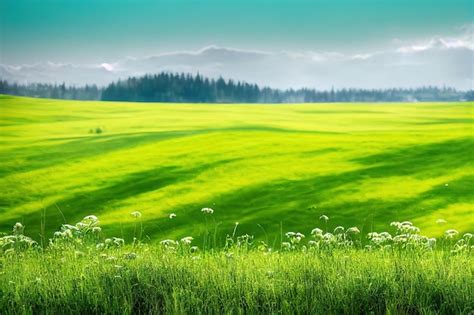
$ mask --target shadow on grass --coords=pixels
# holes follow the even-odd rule
[[[104,187],[90,192],[79,193],[70,198],[62,200],[45,208],[47,226],[49,231],[55,230],[63,223],[74,223],[80,221],[84,216],[89,214],[100,215],[106,206],[118,201],[127,199],[131,197],[160,189],[178,182],[190,179],[209,169],[225,164],[237,161],[239,159],[227,159],[201,165],[193,168],[185,168],[178,166],[165,166],[160,168],[134,173]],[[30,214],[23,219],[23,223],[27,226],[29,231],[38,234],[40,230],[39,226],[42,210]],[[5,227],[2,223],[0,231]],[[12,224],[8,224],[8,228]]]
[[[23,164],[0,168],[0,177],[3,177],[20,172],[37,170],[43,168],[56,165],[73,160],[78,160],[86,158],[93,158],[102,154],[134,147],[153,142],[166,140],[194,134],[194,132],[151,132],[147,133],[91,136],[85,137],[63,139],[69,142],[53,145],[37,146],[30,148],[11,150],[0,159],[0,163],[7,163],[15,159],[24,160]],[[61,139],[49,140],[52,141]]]
[[[336,225],[355,226],[362,227],[363,234],[374,229],[387,229],[390,222],[396,220],[408,220],[422,216],[456,203],[474,203],[474,174],[467,174],[450,182],[448,188],[444,185],[436,186],[416,196],[398,199],[363,199],[338,202],[338,190],[343,186],[351,184],[349,189],[357,191],[357,186],[362,183],[374,179],[396,176],[410,176],[424,178],[443,175],[471,164],[469,151],[472,147],[472,139],[457,139],[443,142],[410,147],[383,154],[372,155],[358,160],[363,166],[370,165],[369,167],[333,175],[315,177],[303,180],[283,180],[233,191],[219,196],[200,204],[188,204],[176,210],[178,218],[172,221],[164,219],[147,222],[149,234],[174,235],[198,235],[203,233],[204,216],[198,209],[208,206],[215,208],[214,220],[224,223],[219,228],[218,236],[232,232],[234,222],[239,222],[239,232],[254,234],[264,237],[265,233],[269,236],[269,243],[280,239],[280,223],[284,224],[283,231],[296,230],[306,233],[316,226],[324,227],[318,219],[321,214],[329,215],[331,219],[329,226],[333,229]]]
[[[253,125],[224,128],[210,128],[193,130],[153,132],[129,133],[110,135],[105,134],[74,137],[49,139],[48,141],[52,143],[56,141],[66,141],[68,142],[49,145],[29,147],[11,150],[4,153],[0,156],[0,178],[10,175],[23,172],[29,172],[71,161],[79,161],[82,159],[90,159],[101,155],[150,143],[184,137],[219,132],[232,132],[236,131],[249,132],[270,132],[289,133],[320,134],[338,134],[334,132],[312,131],[305,131]],[[20,163],[9,163],[12,161],[23,161]]]
[[[240,222],[238,233],[249,233],[258,235],[272,243],[281,239],[280,225],[283,221],[283,231],[296,230],[307,233],[316,226],[323,227],[318,219],[323,212],[331,218],[329,228],[338,225],[362,227],[362,233],[375,229],[385,229],[391,221],[412,219],[440,209],[455,203],[472,203],[474,194],[474,174],[467,174],[450,182],[449,187],[436,186],[416,196],[393,200],[379,199],[338,201],[341,187],[348,187],[351,193],[357,190],[359,184],[375,179],[397,176],[407,176],[421,178],[430,178],[447,174],[471,165],[473,141],[470,137],[440,142],[408,147],[393,151],[354,159],[362,168],[352,171],[300,180],[281,180],[232,191],[212,198],[202,203],[190,203],[172,210],[178,214],[176,219],[171,220],[167,218],[148,220],[145,216],[145,233],[158,241],[160,236],[173,237],[192,235],[199,241],[199,235],[203,235],[205,228],[205,216],[199,211],[203,207],[211,207],[215,209],[214,215],[209,218],[208,228],[213,230],[214,222],[222,222],[218,229],[219,237],[232,232],[234,222]],[[59,202],[58,206],[66,211],[68,223],[79,221],[89,210],[98,215],[111,203],[144,193],[160,189],[177,182],[189,179],[210,168],[235,161],[223,160],[188,169],[176,166],[170,166],[134,174],[106,187]],[[53,204],[47,208],[47,222],[49,231],[55,230],[62,220]],[[108,235],[120,235],[123,229],[125,235],[129,235],[133,228],[131,223],[121,226],[106,226],[105,230]],[[34,230],[39,231],[38,225],[41,211],[24,219],[29,231]]]

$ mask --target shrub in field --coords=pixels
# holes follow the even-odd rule
[[[101,134],[105,131],[103,127],[97,127],[92,129],[91,130],[90,128],[89,133],[94,134]]]

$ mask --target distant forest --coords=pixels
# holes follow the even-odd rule
[[[6,94],[41,98],[64,99],[87,100],[100,100],[102,91],[103,89],[99,88],[95,85],[87,85],[80,87],[72,86],[68,86],[65,84],[53,84],[37,83],[23,84],[9,83],[4,80],[0,80],[0,94]]]
[[[388,102],[433,101],[474,101],[474,91],[463,92],[452,88],[425,87],[409,89],[403,88],[381,89],[342,89],[320,90],[307,88],[280,90],[232,80],[206,78],[201,75],[177,74],[163,72],[155,75],[147,75],[140,77],[133,77],[111,83],[107,87],[100,88],[95,85],[86,85],[81,87],[69,86],[65,84],[44,84],[40,83],[24,84],[9,83],[4,80],[0,80],[0,94],[6,94],[46,98],[89,100],[150,102],[183,102],[206,103],[292,103],[315,102]]]

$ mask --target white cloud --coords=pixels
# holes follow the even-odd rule
[[[351,59],[356,60],[366,60],[375,56],[378,53],[368,53],[364,54],[357,54],[352,56]]]
[[[104,63],[103,63],[99,66],[108,71],[114,71],[115,69],[115,68],[114,64]]]
[[[462,38],[448,38],[436,37],[425,43],[414,44],[410,46],[400,47],[398,50],[399,52],[406,53],[418,52],[433,49],[444,49],[459,48],[463,48],[471,50],[474,50],[474,46],[473,42],[468,39]]]
[[[65,82],[71,84],[95,83],[103,85],[120,78],[164,71],[198,73],[215,78],[219,76],[280,88],[313,87],[323,89],[349,87],[372,88],[397,87],[409,87],[425,85],[451,86],[461,89],[471,89],[473,82],[473,71],[474,49],[471,26],[460,29],[459,37],[436,36],[428,40],[406,44],[394,49],[360,53],[351,55],[338,52],[310,51],[289,51],[271,52],[247,50],[214,46],[208,46],[196,51],[178,51],[143,57],[130,57],[114,62],[105,62],[95,65],[81,65],[50,63],[17,66],[7,65],[0,65],[0,77],[11,81],[26,82]],[[402,45],[401,41],[397,40],[398,45]]]

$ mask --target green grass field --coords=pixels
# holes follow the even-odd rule
[[[239,232],[248,232],[272,242],[281,238],[281,231],[297,230],[305,233],[317,226],[319,216],[324,213],[330,217],[329,226],[358,226],[363,232],[388,229],[388,224],[395,220],[411,220],[428,235],[440,235],[447,228],[454,228],[462,232],[474,231],[473,199],[474,195],[473,150],[473,103],[265,105],[162,104],[96,102],[53,100],[0,96],[0,231],[8,231],[16,221],[23,222],[32,237],[39,240],[41,221],[45,222],[46,239],[64,222],[76,222],[88,214],[98,215],[109,234],[129,238],[135,224],[130,212],[137,210],[143,213],[144,234],[157,241],[163,238],[202,235],[206,223],[200,211],[203,206],[215,209],[213,217],[221,235],[232,231],[235,222],[240,221]],[[435,222],[440,217],[449,223],[441,228]],[[100,126],[102,133],[89,133]],[[169,220],[169,213],[176,213],[176,218]]]
[[[474,308],[474,239],[471,233],[474,229],[473,103],[399,104],[238,105],[108,103],[47,100],[0,96],[0,210],[0,230],[9,233],[0,237],[0,313],[11,314],[435,314],[471,314]],[[205,206],[215,209],[212,214],[201,211]],[[388,224],[408,219],[423,231],[408,222]],[[330,217],[328,223],[319,217],[324,214]],[[143,215],[131,216],[137,210]]]
[[[131,260],[125,258],[125,251],[108,253],[105,257],[93,254],[78,258],[73,252],[28,255],[22,259],[5,259],[4,270],[0,275],[0,304],[3,314],[243,314],[465,314],[472,314],[474,289],[472,256],[462,255],[454,257],[445,253],[435,253],[427,255],[395,255],[383,252],[337,251],[330,254],[275,253],[267,256],[257,252],[236,253],[230,257],[224,253],[191,257],[164,253],[156,250],[147,252],[138,251],[138,258]]]

